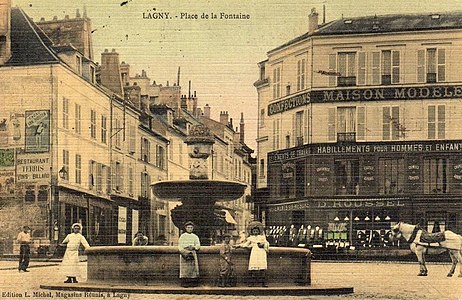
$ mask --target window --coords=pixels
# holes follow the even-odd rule
[[[63,98],[63,115],[62,124],[63,128],[69,129],[69,99],[65,98]]]
[[[91,138],[96,139],[96,112],[93,110],[91,110],[90,113],[90,130]]]
[[[405,185],[406,179],[406,172],[405,168],[404,159],[400,158],[384,158],[379,160],[379,194],[383,195],[394,194],[399,194],[404,192]]]
[[[384,50],[386,51],[382,51],[382,84],[385,85],[399,83],[400,71],[400,52],[398,51]]]
[[[336,195],[359,195],[359,161],[354,159],[350,160],[344,160],[337,160],[334,162],[335,176],[335,189]]]
[[[265,176],[265,163],[264,159],[260,159],[259,170],[259,177],[264,178]]]
[[[63,163],[64,177],[63,179],[65,180],[69,180],[69,151],[67,150],[63,150]]]
[[[179,143],[178,146],[179,150],[178,154],[179,152],[179,164],[182,165],[183,165],[183,143]]]
[[[304,141],[304,134],[305,124],[303,124],[307,121],[304,117],[304,111],[300,111],[295,113],[295,126],[294,130],[295,134],[294,133],[295,137],[296,146],[300,146],[303,145]]]
[[[302,60],[298,60],[297,65],[297,91],[299,91],[305,89],[305,76],[306,64],[306,60],[304,59],[300,59]]]
[[[345,52],[343,53],[338,53],[338,59],[337,63],[338,67],[338,71],[341,75],[338,77],[337,86],[356,86],[356,52]]]
[[[134,154],[136,150],[136,129],[134,125],[133,124],[129,124],[129,137],[128,151],[130,154]]]
[[[95,161],[91,160],[90,159],[89,166],[89,189],[92,190],[96,187],[96,176],[97,164]]]
[[[424,193],[428,194],[435,193],[439,194],[444,193],[448,193],[448,187],[449,189],[448,180],[450,175],[449,172],[449,159],[443,158],[428,158],[424,160]]]
[[[356,141],[356,107],[337,107],[337,141]]]
[[[142,138],[141,141],[141,160],[148,163],[150,162],[150,142],[148,139],[144,138]]]
[[[382,122],[383,120],[383,140],[398,140],[400,135],[401,127],[399,121],[399,107],[395,106],[393,107],[383,107]]]
[[[96,166],[96,189],[98,192],[102,192],[103,190],[103,166],[101,163],[97,163]]]
[[[273,70],[273,98],[277,98],[281,97],[281,67],[275,67]]]
[[[77,154],[75,156],[75,183],[77,184],[81,184],[81,155]]]
[[[150,199],[150,187],[151,181],[149,173],[143,172],[141,174],[141,197]]]
[[[101,117],[101,142],[106,144],[107,142],[107,117],[103,115]]]
[[[372,52],[372,67],[371,65],[372,71],[372,84],[375,85],[379,85],[381,84],[380,73],[380,52],[376,51],[377,52]]]
[[[260,112],[260,119],[259,122],[260,120],[259,124],[261,128],[262,127],[265,125],[265,109],[261,109]]]
[[[428,105],[428,139],[445,139],[445,105]]]
[[[161,169],[165,169],[165,150],[163,146],[157,145],[156,157],[156,166]]]
[[[76,58],[76,71],[80,76],[82,72],[82,61],[81,57],[77,55]]]
[[[134,180],[133,175],[134,177],[134,171],[132,163],[129,163],[128,168],[128,194],[130,195],[134,195]]]
[[[446,81],[446,54],[445,49],[439,48],[431,48],[424,50],[418,50],[417,55],[417,81],[431,83],[442,82]]]
[[[121,132],[123,128],[121,127],[121,123],[117,116],[115,116],[114,119],[115,127],[114,125],[115,142],[115,146],[120,149],[121,147]]]
[[[115,163],[114,173],[115,185],[115,190],[118,192],[122,192],[123,190],[123,167],[121,162],[117,161]]]
[[[91,83],[95,83],[95,68],[92,66],[90,66],[90,81]]]
[[[81,134],[81,106],[79,104],[75,104],[75,125],[74,127],[75,133],[80,134]]]
[[[25,202],[35,202],[35,186],[33,185],[27,185],[25,189],[25,199],[24,197]]]
[[[44,202],[46,202],[48,200],[49,190],[49,186],[47,185],[40,185],[39,188],[37,196],[37,201]]]

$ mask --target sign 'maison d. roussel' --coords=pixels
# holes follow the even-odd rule
[[[443,86],[427,86],[405,87],[375,88],[349,89],[321,90],[315,90],[300,94],[294,96],[268,105],[268,116],[283,112],[312,103],[340,102],[347,101],[370,101],[393,100],[410,100],[433,99],[441,99],[462,98],[462,86],[447,85]]]

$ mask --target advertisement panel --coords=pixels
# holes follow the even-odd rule
[[[49,110],[38,110],[34,111],[25,111],[25,152],[27,153],[44,152],[48,152],[50,148],[50,114]]]

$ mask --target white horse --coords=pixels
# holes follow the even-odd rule
[[[458,262],[460,272],[458,277],[462,277],[462,236],[450,231],[444,231],[444,240],[436,243],[421,242],[421,235],[427,233],[421,227],[400,222],[392,227],[392,237],[396,239],[403,238],[410,244],[410,250],[416,254],[420,267],[420,271],[418,276],[427,276],[428,271],[425,264],[425,254],[439,254],[448,251],[452,261],[452,266],[447,276],[451,278],[454,273],[457,264]]]

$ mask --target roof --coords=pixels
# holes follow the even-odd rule
[[[435,30],[462,29],[462,11],[455,11],[453,12],[427,13],[423,14],[400,14],[380,15],[350,18],[344,18],[332,21],[328,23],[320,25],[317,31],[312,34],[305,33],[269,51],[270,53],[304,40],[312,36],[344,35],[353,34],[370,34],[400,32],[407,32]]]
[[[11,8],[11,57],[5,65],[27,65],[34,64],[55,63],[59,62],[59,59],[51,48],[52,42],[24,12],[19,8]]]

